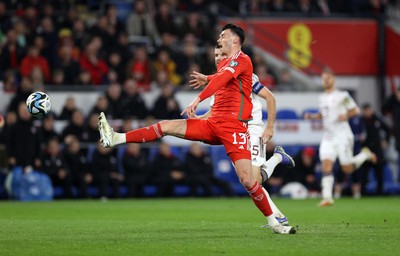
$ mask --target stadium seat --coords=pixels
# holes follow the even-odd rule
[[[295,120],[299,119],[299,118],[296,111],[293,109],[278,109],[276,113],[276,119],[283,120]]]
[[[268,112],[267,111],[263,109],[262,112],[262,119],[264,120],[268,119]]]

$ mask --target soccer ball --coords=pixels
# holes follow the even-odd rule
[[[41,118],[49,113],[51,109],[51,102],[49,97],[46,93],[42,92],[34,92],[28,97],[26,101],[27,109],[30,114],[36,118]]]

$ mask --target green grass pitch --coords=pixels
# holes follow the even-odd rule
[[[326,208],[317,208],[318,200],[301,200],[275,199],[276,203],[287,216],[290,222],[297,230],[296,235],[276,235],[269,229],[259,228],[266,221],[248,197],[228,199],[223,198],[213,199],[171,199],[111,200],[104,202],[95,200],[79,201],[59,201],[42,203],[0,202],[0,255],[8,256],[17,255],[164,255],[286,255],[328,256],[333,255],[400,255],[400,197],[383,198],[364,198],[357,200],[347,198],[338,200],[335,206]]]

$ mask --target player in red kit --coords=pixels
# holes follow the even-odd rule
[[[251,120],[252,102],[250,97],[252,90],[252,77],[253,69],[250,58],[240,50],[245,38],[243,29],[233,24],[228,24],[224,26],[217,42],[223,53],[227,56],[226,60],[221,62],[217,74],[208,77],[209,83],[205,88],[182,113],[190,118],[186,120],[165,120],[151,126],[123,133],[117,133],[112,130],[102,112],[99,117],[99,130],[102,144],[106,147],[112,147],[119,144],[128,143],[142,143],[156,140],[164,136],[169,135],[189,140],[200,141],[213,145],[224,145],[227,153],[235,167],[236,172],[241,182],[249,193],[254,203],[263,214],[267,217],[268,223],[272,228],[273,232],[281,234],[295,234],[295,228],[288,226],[282,226],[275,218],[261,187],[256,180],[251,171],[251,160],[249,136],[247,129],[247,122]],[[195,112],[199,103],[215,93],[215,99],[212,114],[208,119],[198,119]]]

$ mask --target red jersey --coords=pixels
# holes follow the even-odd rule
[[[222,60],[218,68],[219,68],[218,73],[213,76],[209,84],[199,96],[201,101],[215,93],[215,101],[213,106],[212,115],[214,117],[231,118],[246,122],[252,119],[251,112],[252,114],[252,101],[250,97],[252,90],[252,78],[253,68],[252,63],[249,57],[241,51],[230,58]]]

